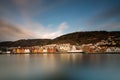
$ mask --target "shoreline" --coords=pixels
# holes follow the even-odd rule
[[[120,52],[102,52],[90,53],[82,52],[84,53],[70,53],[66,52],[66,53],[65,52],[61,52],[49,53],[45,52],[47,53],[0,53],[0,55],[5,54],[16,54],[14,55],[19,54],[30,54],[31,55],[32,54],[120,54]]]

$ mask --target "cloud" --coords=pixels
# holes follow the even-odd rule
[[[116,6],[118,7],[109,8],[111,9],[106,9],[97,15],[93,17],[89,20],[88,19],[88,23],[89,25],[100,24],[106,22],[114,18],[117,19],[117,16],[119,19],[120,15],[120,6]]]
[[[43,0],[10,0],[10,3],[8,7],[7,4],[2,5],[2,2],[0,3],[1,5],[0,4],[0,9],[2,13],[2,15],[1,13],[2,19],[0,21],[0,40],[4,41],[5,40],[14,40],[23,39],[40,38],[51,38],[51,39],[61,35],[64,34],[64,30],[67,29],[68,26],[66,22],[63,22],[56,26],[56,28],[53,26],[49,27],[47,26],[43,26],[40,22],[36,22],[33,20],[33,16],[34,18],[39,16],[39,17],[42,16],[43,13],[50,10],[51,9],[59,5],[60,4],[61,4],[65,1],[52,0],[48,2]],[[18,21],[16,20],[17,18],[18,20]],[[11,7],[12,6],[14,7]]]
[[[33,29],[31,28],[27,28],[26,25],[23,25],[13,24],[10,22],[4,20],[0,20],[0,41],[8,41],[12,40],[25,39],[31,39],[35,38],[33,39],[38,38],[49,38],[51,39],[59,36],[63,34],[63,32],[68,26],[66,22],[64,22],[59,25],[58,24],[56,31],[55,29],[47,28],[46,30],[45,26],[40,25],[42,24],[35,23],[37,24],[33,23],[32,23],[28,25],[37,26]]]
[[[41,37],[46,38],[52,38],[52,39],[57,37],[61,35],[63,35],[63,31],[68,28],[68,26],[66,22],[64,22],[60,24],[57,28],[57,30],[53,31],[47,32]]]
[[[68,27],[66,22],[64,22],[60,24],[58,28],[58,30],[63,30],[67,28]]]
[[[52,9],[57,8],[55,7],[63,3],[65,1],[61,0],[60,1],[56,0],[49,0],[51,1],[47,0],[48,1],[44,0],[10,0],[4,1],[6,0],[0,0],[0,13],[1,11],[0,17],[1,17],[8,20],[13,20],[13,22],[16,22],[18,19],[21,23],[25,24],[26,22],[35,21],[32,19],[38,18],[38,16],[41,20],[40,16],[41,18],[43,14],[44,16],[44,13],[46,13],[50,11]]]
[[[29,30],[27,30],[27,29],[23,27],[22,26],[22,29],[20,25],[13,24],[9,22],[4,20],[0,20],[0,39],[1,41],[8,40],[6,41],[13,40],[22,39],[26,38],[24,39],[29,38],[34,38],[34,36],[31,36],[34,34]]]
[[[13,3],[19,11],[21,15],[21,18],[22,16],[23,20],[27,20],[25,19],[29,20],[29,18],[37,17],[40,16],[38,17],[43,16],[41,15],[48,11],[54,8],[60,4],[61,4],[65,1],[59,0],[61,1],[57,0],[49,0],[51,1],[47,0],[12,0]]]
[[[84,22],[85,26],[89,27],[91,30],[115,30],[119,28],[120,28],[120,25],[117,23],[120,23],[120,6],[116,6],[118,7],[114,7],[107,9],[105,9],[101,12],[100,12],[94,16],[93,16],[87,20],[85,21]]]
[[[118,22],[112,22],[114,23],[105,24],[102,26],[101,26],[100,30],[103,29],[109,30],[109,28],[112,32],[112,30],[117,31],[119,31],[120,29],[120,23]]]

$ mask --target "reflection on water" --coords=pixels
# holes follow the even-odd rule
[[[120,55],[118,54],[19,54],[15,55],[11,54],[6,54],[8,55],[0,55],[0,80],[120,80]]]

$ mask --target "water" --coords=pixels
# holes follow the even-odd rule
[[[13,54],[7,54],[5,55],[0,55],[0,80],[120,80],[120,55],[118,54]]]

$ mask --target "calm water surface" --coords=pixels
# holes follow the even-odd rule
[[[0,80],[120,80],[120,55],[118,54],[30,54],[13,54],[9,54],[5,55],[0,55]]]

